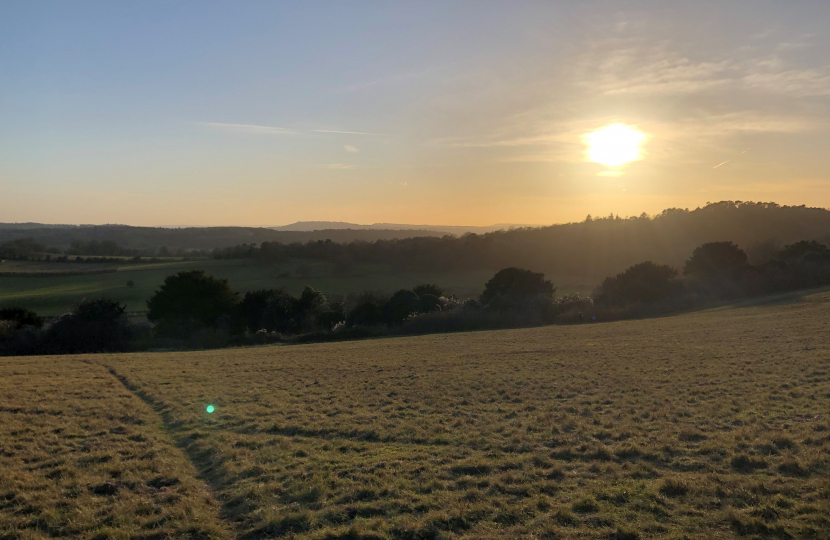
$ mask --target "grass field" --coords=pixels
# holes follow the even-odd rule
[[[308,263],[311,268],[311,277],[298,277],[296,270],[304,261],[295,261],[281,265],[260,264],[249,260],[197,260],[131,264],[116,266],[100,264],[50,263],[22,263],[7,261],[0,265],[0,307],[23,307],[44,315],[59,315],[68,311],[78,302],[84,299],[107,297],[125,303],[129,312],[146,311],[146,301],[162,283],[164,278],[181,270],[202,269],[215,276],[228,279],[233,288],[243,293],[251,290],[282,287],[297,296],[308,284],[328,295],[346,295],[367,290],[390,293],[422,283],[437,283],[446,288],[448,293],[466,297],[480,294],[485,284],[498,270],[451,271],[445,272],[412,272],[396,270],[385,266],[357,265],[343,275],[333,265],[325,263]],[[560,295],[575,292],[589,293],[596,283],[592,280],[570,276],[550,276],[558,286]],[[285,272],[289,272],[290,277],[278,277]],[[133,287],[126,286],[129,280],[135,282]],[[60,275],[61,272],[74,272],[70,275]]]
[[[599,539],[830,538],[830,292],[800,297],[791,294],[766,305],[720,309],[650,320],[335,343],[196,352],[0,359],[0,532],[0,539],[68,538],[409,539],[470,538],[595,538]]]

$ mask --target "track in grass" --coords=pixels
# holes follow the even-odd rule
[[[0,385],[3,401],[0,414],[0,539],[77,538],[91,539],[230,538],[229,528],[218,518],[218,506],[204,484],[195,478],[196,470],[159,429],[159,419],[145,404],[130,393],[99,364],[68,357],[30,359],[0,358]]]

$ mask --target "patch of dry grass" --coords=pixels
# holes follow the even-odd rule
[[[830,527],[830,418],[830,354],[826,338],[830,323],[830,295],[820,294],[793,303],[711,311],[653,320],[335,343],[201,352],[89,356],[75,360],[9,359],[4,370],[54,365],[56,385],[79,365],[109,377],[102,386],[83,386],[101,404],[147,402],[136,409],[162,423],[139,426],[155,447],[178,459],[176,477],[197,489],[196,470],[221,505],[213,513],[239,538],[377,539],[478,538],[827,538]],[[119,416],[104,409],[89,409],[91,425],[107,413],[110,431]],[[4,461],[19,475],[27,470],[20,455]],[[4,507],[0,518],[30,523]],[[32,400],[20,393],[15,406],[31,407]],[[119,494],[110,496],[113,504],[134,505]],[[102,475],[83,483],[92,486],[105,482]],[[204,411],[208,403],[217,406],[212,416]],[[21,439],[4,432],[4,441]]]
[[[227,538],[227,526],[218,517],[218,507],[203,482],[197,481],[195,469],[159,428],[159,418],[147,405],[127,390],[103,366],[66,357],[24,359],[0,358],[0,539],[76,538],[99,539]]]

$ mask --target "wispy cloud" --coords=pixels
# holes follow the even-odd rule
[[[331,130],[326,130],[314,129],[316,130],[311,130],[312,132],[321,133],[343,134],[364,135],[376,135],[378,134],[366,132],[351,131]]]
[[[669,94],[690,93],[704,91],[726,84],[735,77],[729,62],[725,60],[711,61],[696,61],[672,51],[665,46],[644,46],[633,44],[626,46],[614,42],[601,44],[596,50],[586,53],[577,64],[577,78],[583,86],[607,95],[624,94]],[[615,45],[611,52],[604,49],[610,45]]]
[[[343,170],[355,168],[355,165],[349,164],[325,164],[320,166],[327,169],[338,170]]]
[[[756,90],[798,97],[830,95],[830,68],[796,68],[778,54],[810,47],[808,42],[783,42],[774,46],[769,54],[748,58],[734,50],[720,58],[702,60],[690,58],[670,48],[669,44],[649,45],[636,41],[612,39],[595,44],[593,48],[583,54],[574,67],[575,79],[582,88],[605,95],[672,95],[697,93],[728,89],[739,91]]]
[[[314,129],[305,131],[273,126],[254,125],[211,122],[198,122],[197,124],[214,130],[238,133],[265,134],[284,134],[317,133],[354,135],[378,135],[374,133],[355,131],[324,129]]]
[[[350,145],[345,145],[344,148],[347,152],[352,153],[358,153],[359,151],[360,150],[355,147]]]
[[[294,130],[279,127],[255,125],[208,122],[199,122],[198,124],[209,128],[215,130],[237,133],[270,134],[287,135],[298,133]]]
[[[821,96],[830,96],[830,71],[813,69],[772,69],[768,68],[749,73],[742,78],[742,82],[747,87],[768,92],[798,97]]]
[[[750,133],[798,133],[810,131],[827,127],[827,121],[811,117],[796,115],[773,114],[750,110],[746,110],[717,115],[705,115],[692,118],[682,122],[681,131],[688,129],[696,136],[704,135],[714,137],[730,135],[737,132]]]

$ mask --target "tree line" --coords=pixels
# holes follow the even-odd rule
[[[297,298],[280,289],[251,291],[241,295],[232,289],[228,281],[211,276],[200,270],[185,271],[169,276],[147,302],[147,318],[152,325],[129,324],[124,306],[105,298],[83,302],[71,312],[48,324],[34,313],[22,308],[0,309],[0,354],[59,354],[89,352],[144,350],[155,348],[204,348],[263,343],[335,340],[398,334],[414,334],[529,326],[557,323],[572,324],[651,316],[702,307],[725,300],[830,285],[830,248],[816,241],[804,240],[783,247],[767,263],[751,265],[747,253],[733,242],[709,242],[694,249],[680,270],[668,265],[644,261],[602,281],[591,296],[571,295],[557,297],[555,285],[541,273],[515,267],[503,268],[489,280],[479,298],[457,299],[435,284],[423,284],[388,295],[364,292],[344,302],[329,301],[323,293],[307,286]]]
[[[772,260],[783,246],[803,239],[830,242],[830,210],[800,206],[782,206],[772,203],[723,201],[692,210],[671,208],[655,216],[642,215],[626,218],[612,215],[597,218],[589,216],[582,222],[536,228],[525,228],[464,236],[422,237],[343,243],[326,240],[289,243],[269,242],[243,244],[213,250],[216,259],[252,259],[267,263],[283,263],[291,259],[326,261],[345,266],[363,263],[388,264],[396,268],[432,271],[452,269],[493,269],[513,266],[538,269],[549,273],[601,278],[645,260],[651,260],[679,267],[694,247],[713,241],[730,239],[745,249],[752,264],[758,265]]]

